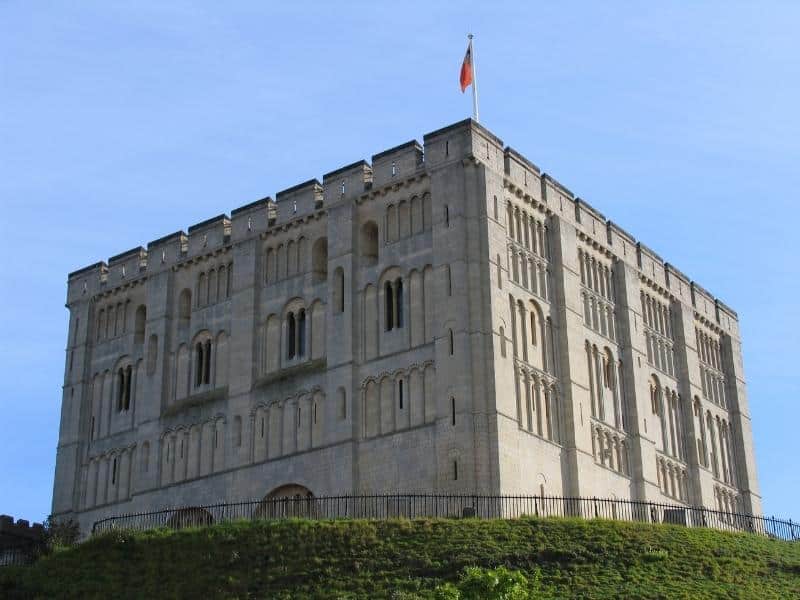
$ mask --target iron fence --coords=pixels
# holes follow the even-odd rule
[[[42,550],[42,546],[37,544],[31,544],[29,545],[10,547],[0,549],[0,567],[13,566],[23,566],[31,564],[36,561]]]
[[[294,518],[329,519],[376,519],[442,517],[511,518],[526,516],[595,518],[681,525],[689,527],[705,527],[729,531],[746,532],[792,541],[800,539],[800,526],[790,520],[713,510],[706,508],[628,500],[572,497],[398,494],[361,495],[290,497],[197,506],[188,506],[109,517],[95,522],[92,532],[97,533],[115,529],[144,530],[162,527],[174,529],[244,519],[277,519]]]

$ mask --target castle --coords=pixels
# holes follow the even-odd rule
[[[188,228],[69,274],[67,299],[70,316],[52,514],[77,519],[85,531],[100,517],[164,507],[282,496],[390,492],[517,494],[641,499],[760,514],[761,510],[736,313],[476,122],[469,119],[424,135],[424,146],[412,141],[297,186]]]

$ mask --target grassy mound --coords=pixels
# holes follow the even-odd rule
[[[0,569],[0,597],[24,598],[431,598],[438,583],[456,580],[465,566],[495,567],[502,565],[522,571],[531,581],[538,580],[536,597],[549,598],[800,598],[800,543],[780,542],[757,536],[675,526],[600,521],[525,518],[516,520],[272,521],[226,523],[202,529],[105,534],[71,549],[58,551],[30,567]]]

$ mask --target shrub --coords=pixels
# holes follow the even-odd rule
[[[59,547],[70,547],[76,544],[80,535],[80,525],[73,519],[60,520],[56,519],[51,515],[43,523],[45,531],[44,544],[49,551]]]
[[[532,599],[532,587],[525,575],[519,571],[510,570],[505,567],[501,566],[495,569],[485,569],[477,567],[466,567],[457,585],[448,583],[436,587],[435,595],[437,600],[527,600]],[[538,574],[534,583],[538,583]]]

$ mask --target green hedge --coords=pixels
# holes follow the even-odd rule
[[[537,584],[535,597],[550,598],[800,598],[800,543],[780,542],[749,534],[731,534],[711,530],[594,520],[524,518],[513,520],[280,521],[236,522],[201,529],[105,534],[71,549],[57,551],[29,567],[0,569],[0,597],[27,598],[432,598],[437,584],[456,582],[466,566],[491,568],[503,566],[520,571]]]

